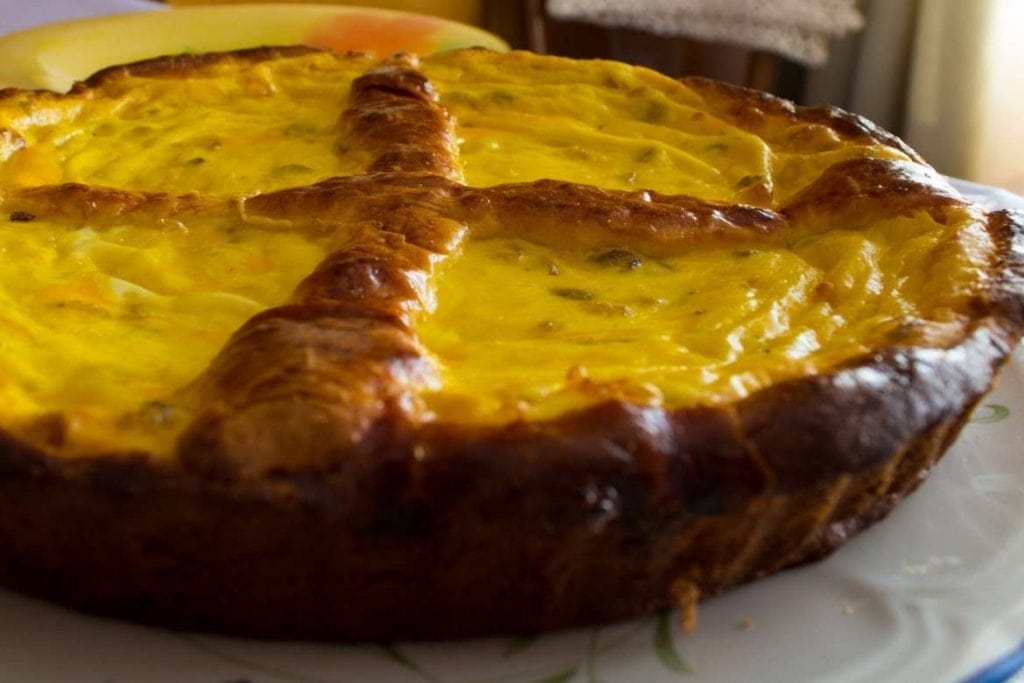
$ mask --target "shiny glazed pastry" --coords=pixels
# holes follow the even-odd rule
[[[881,517],[918,485],[949,444],[1021,336],[1024,260],[1022,216],[984,210],[967,202],[902,142],[858,117],[832,109],[803,109],[766,95],[699,79],[676,80],[618,63],[472,51],[378,61],[299,48],[172,57],[108,69],[63,94],[5,90],[0,103],[0,583],[82,609],[170,626],[259,636],[367,640],[519,633],[616,620],[676,605],[690,615],[697,600],[826,553]]]

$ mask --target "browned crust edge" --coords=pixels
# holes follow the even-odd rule
[[[20,97],[25,95],[50,100],[79,96],[91,90],[102,88],[125,78],[134,76],[155,78],[164,77],[182,77],[197,73],[204,68],[229,62],[254,64],[281,58],[294,57],[317,52],[331,53],[327,50],[299,45],[285,46],[263,46],[237,50],[194,54],[165,55],[126,64],[107,67],[72,85],[67,94],[45,89],[0,88],[0,100]],[[358,56],[363,53],[350,52],[343,56]]]
[[[190,53],[160,56],[123,65],[117,65],[105,68],[74,85],[69,93],[76,94],[88,89],[103,87],[117,80],[129,77],[186,77],[208,67],[230,62],[254,64],[283,58],[296,57],[314,53],[330,53],[322,49],[298,45],[288,46],[261,46],[237,50],[194,54]]]
[[[797,105],[790,101],[761,91],[696,76],[689,76],[678,79],[685,85],[702,94],[713,94],[724,97],[730,104],[722,113],[735,122],[750,124],[762,120],[766,115],[782,117],[792,122],[816,123],[829,127],[847,139],[869,139],[900,151],[919,163],[926,164],[919,154],[900,138],[862,116],[834,106],[816,106],[810,107]]]
[[[761,397],[739,407],[739,423],[724,411],[699,408],[666,415],[610,403],[566,418],[558,425],[521,425],[480,435],[437,427],[410,433],[401,420],[381,427],[368,439],[373,445],[319,474],[302,472],[239,480],[199,477],[128,454],[79,462],[56,462],[5,439],[0,471],[0,534],[13,541],[0,547],[0,580],[83,609],[173,626],[261,636],[357,639],[459,637],[566,627],[629,617],[666,606],[680,580],[704,597],[832,550],[851,533],[881,517],[915,486],[956,433],[979,394],[989,388],[992,365],[930,373],[928,358],[912,353],[894,370],[880,357],[874,366],[904,382],[905,392],[879,397],[867,387],[849,387],[836,405],[866,409],[872,436],[868,451],[882,460],[856,459],[845,474],[808,472],[767,433],[780,420],[793,431],[809,418]],[[786,438],[802,455],[835,463],[850,446],[841,434],[820,440]],[[955,354],[1005,352],[986,328]],[[934,388],[948,389],[950,377],[966,405],[935,398]],[[775,391],[816,394],[821,385],[798,381]],[[750,442],[762,450],[764,467],[750,455]],[[910,418],[909,425],[887,418],[892,411]],[[879,472],[893,468],[902,472],[879,479]],[[839,408],[824,413],[834,425]]]

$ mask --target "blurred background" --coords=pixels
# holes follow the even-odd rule
[[[832,104],[857,112],[904,138],[943,173],[1024,193],[1024,138],[1015,127],[1024,116],[1024,0],[688,0],[363,0],[359,2],[312,0],[316,5],[357,5],[414,12],[483,29],[513,47],[566,56],[611,58],[652,67],[674,76],[698,74],[775,93],[803,104]],[[203,5],[238,5],[237,0],[170,0],[166,5],[150,0],[50,0],[27,8],[20,0],[0,0],[0,30],[7,32],[35,22],[127,9],[146,9]],[[367,46],[348,42],[356,34],[388,51],[400,47],[420,52],[469,43],[489,43],[482,33],[463,33],[450,40],[420,41],[415,25],[381,24],[353,31],[351,22],[334,24],[333,34],[306,41],[337,48]],[[201,39],[192,39],[188,48],[209,49]],[[274,22],[285,24],[286,14],[277,13]],[[299,15],[297,5],[286,12]]]

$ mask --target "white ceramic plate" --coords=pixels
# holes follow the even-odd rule
[[[0,592],[0,681],[78,681],[152,683],[337,683],[350,682],[553,683],[788,682],[954,683],[1013,650],[1024,635],[1024,425],[1024,350],[1022,346],[1002,375],[998,389],[983,401],[958,441],[923,487],[888,518],[825,561],[755,583],[702,605],[697,633],[682,636],[670,614],[596,629],[546,635],[535,639],[511,638],[459,643],[360,646],[265,642],[175,633],[83,616],[10,593]],[[965,185],[987,202],[1014,203],[1020,199]]]

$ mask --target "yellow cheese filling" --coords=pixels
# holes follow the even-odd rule
[[[418,326],[419,335],[443,367],[443,388],[427,397],[429,406],[440,420],[498,421],[547,418],[609,398],[672,407],[733,401],[780,380],[815,373],[885,342],[893,343],[916,332],[956,328],[978,286],[991,244],[982,229],[962,229],[971,216],[962,211],[956,224],[940,225],[925,214],[885,221],[865,230],[804,231],[790,235],[787,246],[750,245],[745,247],[703,246],[671,258],[653,258],[624,247],[589,253],[564,253],[511,237],[471,241],[438,282],[438,311]]]
[[[438,88],[442,104],[455,114],[466,183],[476,187],[549,178],[625,190],[645,189],[718,201],[778,205],[812,182],[830,165],[853,157],[907,158],[900,152],[871,141],[844,141],[824,125],[775,123],[771,143],[709,111],[703,98],[681,83],[653,71],[608,61],[579,61],[521,53],[497,54],[451,51],[424,61],[423,70]]]
[[[443,370],[443,387],[425,398],[438,420],[544,419],[609,398],[674,407],[736,400],[776,381],[822,371],[879,343],[956,328],[981,286],[992,244],[966,211],[953,211],[943,224],[924,212],[869,226],[808,225],[770,244],[702,246],[671,257],[654,257],[626,244],[597,253],[563,253],[510,236],[469,241],[436,276],[438,310],[418,322],[418,333]],[[285,301],[293,288],[332,248],[299,233],[208,220],[99,227],[38,221],[0,224],[0,424],[46,440],[46,416],[64,413],[77,449],[137,448],[168,454],[191,409],[189,386],[234,330],[259,310]],[[837,161],[860,156],[905,158],[902,153],[873,142],[843,140],[827,126],[769,120],[757,136],[736,126],[695,90],[652,72],[609,62],[580,62],[522,54],[451,53],[427,59],[422,67],[455,117],[466,182],[480,186],[550,177],[617,189],[646,189],[724,201],[779,206]],[[102,91],[66,97],[11,95],[0,101],[0,186],[24,187],[72,181],[137,190],[251,193],[362,172],[370,157],[350,146],[340,121],[352,79],[371,65],[368,60],[312,55],[254,65],[204,67],[192,78],[138,77],[114,81]]]
[[[0,185],[20,187],[73,182],[135,190],[179,192],[248,193],[309,184],[330,176],[359,174],[369,162],[370,156],[349,146],[339,118],[346,107],[351,81],[373,63],[368,59],[341,60],[329,55],[313,55],[242,67],[238,72],[227,66],[209,67],[191,78],[133,77],[97,93],[63,99],[33,100],[28,94],[0,101],[0,127],[19,136],[0,146]]]
[[[56,412],[69,416],[70,441],[84,450],[117,444],[121,449],[136,447],[167,454],[190,409],[188,386],[203,370],[235,329],[261,310],[285,301],[295,286],[327,253],[328,245],[317,243],[297,232],[263,230],[226,221],[171,221],[97,229],[87,224],[69,227],[38,220],[28,223],[0,222],[0,425],[32,431],[34,423]]]

